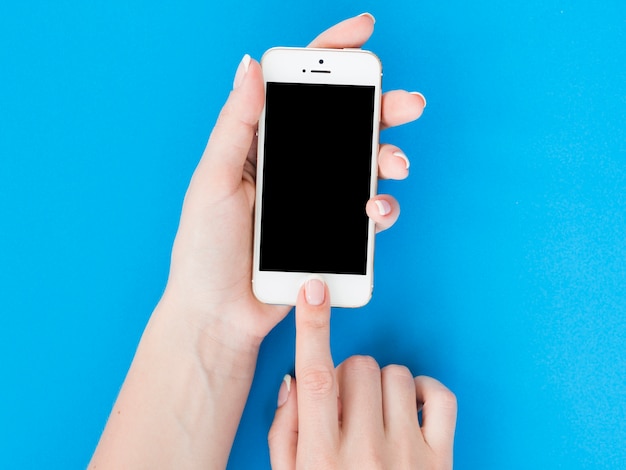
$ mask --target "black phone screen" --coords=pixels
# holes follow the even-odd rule
[[[263,183],[260,242],[260,271],[275,271],[352,274],[365,274],[367,265],[368,223],[365,207],[370,195],[375,88],[370,86],[331,85],[267,82],[266,103]]]

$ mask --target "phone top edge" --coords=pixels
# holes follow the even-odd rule
[[[356,48],[327,48],[305,47],[283,46],[275,46],[266,50],[262,55],[264,56],[269,53],[282,50],[289,51],[312,51],[343,52],[353,52],[370,54],[376,56],[372,51],[366,49]]]
[[[376,60],[381,71],[382,76],[382,62],[378,56],[373,52],[365,49],[355,48],[344,48],[340,49],[334,48],[321,48],[301,47],[279,46],[275,46],[265,51],[260,60],[260,64],[263,65],[263,62],[266,60],[267,56],[277,52],[294,52],[311,54],[316,53],[329,53],[333,54],[342,53],[352,53],[371,57]]]

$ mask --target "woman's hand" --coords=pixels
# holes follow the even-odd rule
[[[455,396],[444,386],[434,379],[422,376],[414,378],[405,366],[391,365],[380,369],[374,358],[363,356],[352,356],[335,369],[330,352],[330,306],[328,290],[321,280],[311,277],[300,292],[296,309],[296,380],[287,379],[281,386],[276,414],[269,435],[270,454],[273,470],[394,469],[452,469],[453,445],[457,408]],[[418,419],[420,409],[422,414],[421,425]]]
[[[260,65],[245,55],[236,73],[233,89],[220,115],[186,194],[179,228],[173,248],[170,274],[165,292],[150,320],[91,463],[92,468],[225,468],[229,453],[254,375],[259,345],[268,332],[287,314],[289,307],[265,305],[253,296],[251,282],[253,215],[255,188],[256,146],[255,135],[264,100],[263,80]],[[373,18],[367,14],[346,20],[323,33],[311,45],[319,47],[360,47],[373,32]],[[418,119],[425,103],[421,96],[402,91],[392,91],[382,97],[382,127],[389,127]],[[408,161],[396,146],[382,144],[379,153],[379,175],[400,180],[408,175]],[[390,227],[400,214],[397,202],[388,195],[376,195],[365,208],[380,230]]]
[[[253,217],[255,190],[256,146],[255,134],[264,100],[262,72],[258,63],[246,56],[237,70],[232,91],[221,113],[186,194],[180,225],[174,245],[170,274],[163,302],[167,303],[198,331],[210,332],[210,338],[232,349],[257,347],[270,330],[288,313],[290,307],[266,305],[255,299],[251,288]],[[332,48],[361,47],[373,32],[374,21],[371,15],[364,14],[344,21],[324,32],[313,41],[309,46]],[[381,129],[414,121],[421,115],[425,103],[421,95],[398,90],[383,94]],[[381,144],[379,151],[379,173],[382,178],[402,179],[407,177],[409,161],[399,148],[389,144]],[[387,229],[397,220],[400,211],[397,201],[389,195],[377,195],[368,202],[366,209],[379,230]]]

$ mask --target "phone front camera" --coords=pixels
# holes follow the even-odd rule
[[[304,69],[302,69],[302,72],[304,73],[307,71]]]
[[[321,59],[319,60],[319,64],[323,64],[325,62],[323,61],[325,60]]]

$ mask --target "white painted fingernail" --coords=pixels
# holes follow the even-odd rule
[[[291,375],[287,374],[283,377],[283,381],[281,384],[277,401],[277,407],[279,408],[286,403],[291,389],[291,383],[292,379]]]
[[[380,199],[374,201],[378,209],[380,215],[384,216],[390,213],[391,211],[391,207],[389,203],[385,200],[384,199]]]
[[[288,374],[286,374],[283,379],[286,385],[287,391],[290,392],[291,388],[292,376]]]
[[[316,275],[310,275],[305,284],[305,297],[308,304],[314,306],[318,306],[324,303],[325,299],[325,284],[323,280],[320,276]]]
[[[404,153],[400,151],[397,151],[393,153],[393,155],[400,158],[404,160],[406,168],[407,169],[409,169],[410,165],[410,163],[407,157]]]
[[[425,97],[422,93],[418,92],[409,92],[412,94],[418,96],[422,99],[423,103],[423,108],[426,108],[427,102],[427,101]]]
[[[374,24],[376,23],[376,19],[375,18],[371,13],[365,12],[361,14],[360,13],[359,17],[362,16],[366,16],[370,18]]]
[[[251,59],[250,55],[245,54],[240,63],[237,69],[233,83],[233,89],[237,88],[241,85],[248,70]]]

